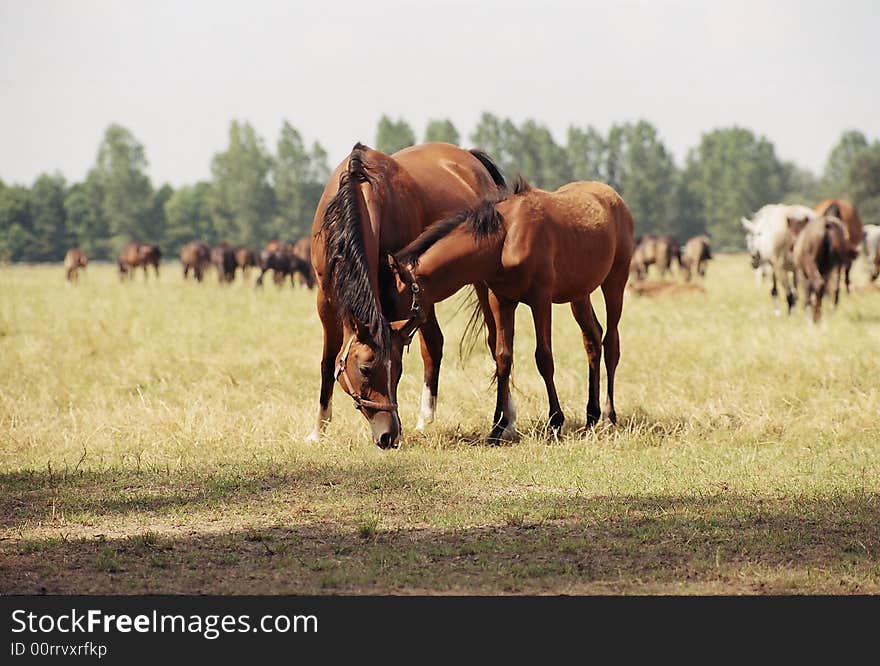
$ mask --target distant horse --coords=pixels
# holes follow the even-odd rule
[[[257,258],[257,253],[244,246],[237,246],[234,251],[236,266],[242,270],[242,275],[243,279],[247,278],[249,268],[257,266],[258,256]]]
[[[515,411],[508,387],[512,364],[515,310],[520,301],[531,308],[535,326],[537,367],[545,383],[549,401],[549,426],[559,432],[565,419],[556,393],[551,338],[552,303],[568,303],[581,329],[589,363],[589,390],[586,413],[588,427],[599,421],[599,371],[603,345],[607,375],[607,397],[601,416],[615,424],[614,377],[620,354],[618,326],[634,248],[633,219],[625,202],[612,188],[597,182],[574,182],[551,192],[533,188],[520,178],[511,196],[489,200],[480,206],[434,224],[390,259],[398,280],[398,289],[413,314],[400,328],[407,332],[421,321],[421,311],[449,297],[468,283],[485,283],[489,289],[489,308],[494,326],[489,328],[489,344],[496,361],[497,399],[489,441],[495,443],[514,436]],[[606,338],[590,302],[590,293],[601,286],[606,306]]]
[[[862,247],[867,263],[871,281],[875,281],[880,275],[880,226],[876,225],[865,225],[863,234]]]
[[[203,277],[204,271],[210,264],[210,248],[206,243],[197,240],[193,240],[183,246],[181,250],[181,263],[183,267],[183,276],[186,280],[191,269],[197,282],[201,282]]]
[[[771,294],[775,314],[780,315],[778,296],[780,283],[786,294],[789,315],[796,301],[796,278],[792,252],[797,235],[808,222],[819,217],[811,208],[799,205],[769,204],[759,209],[752,220],[742,217],[741,222],[746,232],[746,242],[750,252],[752,267],[758,270],[766,263],[772,268],[772,283]]]
[[[219,283],[230,283],[234,281],[236,268],[237,268],[235,252],[231,245],[225,241],[219,243],[211,249],[210,257],[212,263],[217,271]]]
[[[839,219],[845,226],[847,244],[852,252],[848,253],[844,269],[846,292],[850,293],[850,271],[853,259],[858,256],[858,247],[863,237],[863,226],[860,216],[852,203],[845,199],[828,199],[821,202],[815,207],[815,211],[821,216],[833,216]]]
[[[829,284],[833,290],[835,307],[838,303],[840,286],[840,274],[852,260],[856,253],[850,246],[844,224],[835,216],[824,216],[808,221],[794,243],[793,255],[799,281],[803,287],[805,299],[805,309],[812,307],[812,319],[814,323],[820,321],[822,301]]]
[[[292,244],[290,248],[292,254],[302,260],[308,266],[307,271],[300,273],[300,284],[312,289],[315,283],[315,278],[311,263],[311,242],[310,238],[304,237]]]
[[[296,274],[312,288],[312,266],[292,253],[289,247],[285,247],[283,250],[275,251],[264,250],[260,252],[257,261],[257,265],[260,270],[260,274],[257,278],[255,286],[262,286],[265,273],[272,269],[273,273],[273,282],[280,286],[285,278],[290,277],[291,285],[295,287],[294,278]]]
[[[383,448],[396,447],[401,431],[395,395],[402,368],[402,354],[405,338],[389,323],[384,313],[396,298],[395,281],[385,257],[413,240],[427,225],[471,206],[505,186],[503,177],[486,154],[439,142],[412,146],[390,156],[358,143],[331,175],[317,208],[312,229],[311,258],[318,285],[317,308],[324,329],[318,421],[308,440],[316,441],[331,417],[331,398],[337,379],[370,424],[374,442]],[[424,364],[424,385],[417,429],[434,419],[443,338],[432,308],[426,309],[420,329],[421,351]],[[477,298],[488,306],[486,286],[476,284]]]
[[[706,272],[706,262],[712,259],[710,240],[707,235],[701,235],[692,238],[687,241],[681,254],[679,261],[682,270],[686,281],[690,281],[693,270],[701,277],[704,277]]]
[[[123,247],[118,256],[117,261],[119,271],[120,279],[124,279],[126,276],[133,280],[134,269],[139,266],[143,267],[145,281],[148,275],[148,266],[153,265],[156,277],[159,278],[159,265],[161,258],[161,252],[159,246],[152,244],[143,244],[133,241],[128,243]]]
[[[68,250],[65,256],[64,263],[67,281],[75,283],[78,281],[78,272],[80,268],[85,269],[87,265],[88,261],[86,254],[82,249],[76,247]]]
[[[642,280],[647,278],[649,265],[656,264],[661,278],[670,272],[673,259],[680,263],[681,259],[679,245],[670,235],[659,236],[652,234],[646,234],[637,241],[635,250],[632,259],[632,268],[637,279]]]

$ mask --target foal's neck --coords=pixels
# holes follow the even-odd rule
[[[421,255],[413,273],[421,288],[424,298],[432,304],[446,299],[466,285],[491,279],[501,269],[501,250],[504,240],[503,233],[478,240],[473,234],[466,230],[459,229],[436,243]]]

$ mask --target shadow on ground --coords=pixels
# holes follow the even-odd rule
[[[286,526],[246,527],[247,517],[221,533],[203,533],[192,528],[160,534],[145,530],[119,538],[56,536],[37,539],[5,538],[0,544],[0,593],[219,593],[296,594],[319,593],[481,593],[486,594],[555,593],[880,593],[880,495],[864,492],[774,497],[747,496],[722,489],[709,495],[563,496],[538,491],[510,501],[499,498],[483,506],[485,524],[461,528],[414,524],[406,515],[382,514],[329,520],[319,515],[300,517]],[[285,485],[294,495],[329,487],[333,493],[370,492],[364,484],[347,486],[342,472],[317,467],[298,476],[264,473],[225,484],[201,495],[179,489],[154,500],[134,494],[130,500],[91,501],[95,511],[123,514],[129,511],[163,511],[169,504],[187,508],[190,501],[205,506],[252,501]],[[6,475],[1,482],[15,488],[11,498],[4,493],[2,510],[26,498],[70,502],[63,487],[29,475],[17,479]],[[408,475],[413,471],[401,467],[392,477],[399,493],[409,493],[428,480]],[[70,484],[72,494],[114,479],[84,475],[79,484]],[[21,511],[11,520],[6,512],[5,527],[25,518]]]

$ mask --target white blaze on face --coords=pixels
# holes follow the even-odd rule
[[[432,395],[429,387],[425,385],[422,392],[420,411],[416,427],[417,430],[421,430],[427,425],[433,422],[435,417],[436,403],[436,396]]]

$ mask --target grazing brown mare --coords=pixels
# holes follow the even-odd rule
[[[244,246],[239,246],[235,248],[234,253],[236,267],[241,269],[243,279],[246,279],[250,268],[257,266],[257,253]]]
[[[820,321],[822,300],[830,283],[834,293],[834,305],[838,305],[840,285],[840,273],[856,255],[849,243],[845,225],[837,218],[832,215],[810,220],[800,232],[794,244],[793,257],[798,279],[804,290],[806,308],[812,307],[812,319],[814,323]]]
[[[78,272],[80,268],[86,269],[88,261],[86,254],[82,249],[76,247],[68,250],[65,256],[64,263],[67,281],[76,283],[78,280]]]
[[[161,258],[161,252],[159,246],[152,244],[142,244],[133,241],[126,244],[121,250],[117,260],[119,271],[120,279],[124,279],[127,275],[132,280],[134,276],[134,269],[139,266],[143,267],[145,281],[148,275],[147,269],[151,264],[154,268],[156,277],[159,278],[159,265]]]
[[[822,216],[834,216],[843,222],[847,238],[847,243],[854,254],[845,261],[844,272],[846,291],[850,294],[850,273],[852,262],[858,255],[858,247],[863,237],[863,225],[859,214],[853,204],[847,199],[825,199],[815,207],[815,211]]]
[[[569,303],[582,332],[589,363],[589,391],[586,414],[588,427],[599,421],[599,374],[603,345],[607,375],[607,398],[601,416],[616,423],[613,392],[615,372],[620,356],[618,327],[634,244],[632,215],[622,198],[609,186],[594,182],[574,182],[551,192],[533,188],[520,179],[510,197],[490,199],[478,207],[432,225],[390,260],[406,304],[414,303],[413,314],[399,327],[405,332],[419,323],[421,311],[452,295],[467,283],[484,283],[490,288],[486,318],[495,324],[488,329],[489,343],[496,361],[497,397],[490,444],[514,436],[515,411],[508,386],[512,366],[515,308],[525,302],[532,309],[536,338],[535,361],[548,391],[550,427],[558,433],[565,419],[555,390],[551,332],[552,303]],[[605,339],[590,300],[590,293],[601,286],[607,311]]]
[[[659,236],[652,234],[646,234],[638,240],[632,259],[632,267],[638,280],[647,279],[649,265],[656,264],[661,277],[665,276],[671,269],[672,260],[676,259],[680,264],[680,249],[676,241],[670,236]]]
[[[370,424],[374,442],[382,448],[396,447],[401,431],[396,401],[397,386],[402,369],[402,350],[409,341],[389,324],[384,312],[396,302],[396,284],[386,257],[414,239],[429,224],[475,204],[505,185],[499,170],[485,154],[438,142],[414,146],[389,155],[358,143],[330,177],[317,208],[312,229],[311,259],[317,280],[317,308],[324,330],[319,407],[316,427],[307,439],[316,441],[331,417],[332,390],[337,379]],[[421,354],[424,361],[424,385],[417,429],[434,420],[443,338],[432,307],[427,307],[420,330]],[[478,298],[487,299],[485,286],[477,286]]]
[[[690,281],[694,270],[699,277],[704,277],[706,272],[706,262],[712,258],[710,241],[707,235],[701,235],[692,238],[687,241],[681,254],[679,261],[680,266],[683,272],[686,281]]]
[[[205,269],[210,265],[210,248],[206,243],[197,240],[193,240],[183,246],[181,250],[181,263],[183,267],[183,276],[186,280],[191,269],[195,279],[198,283],[202,281]]]
[[[236,262],[235,251],[229,243],[222,241],[212,248],[210,254],[211,262],[217,271],[219,283],[230,283],[234,281],[237,266]]]

